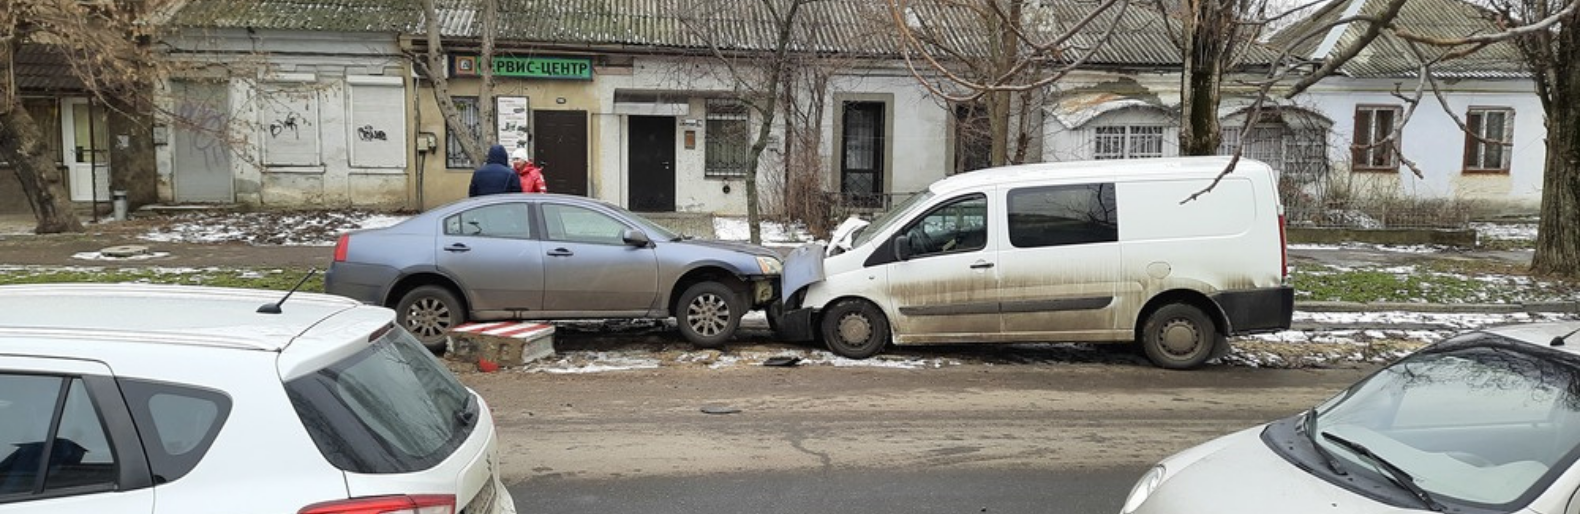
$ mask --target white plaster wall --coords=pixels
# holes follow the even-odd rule
[[[1400,168],[1400,193],[1428,198],[1465,198],[1483,200],[1535,210],[1540,203],[1545,151],[1545,130],[1541,106],[1530,81],[1470,81],[1446,85],[1445,94],[1451,111],[1462,120],[1468,107],[1508,107],[1514,110],[1515,131],[1510,173],[1506,176],[1494,175],[1461,176],[1464,133],[1430,94],[1423,100],[1402,132],[1403,156],[1416,162],[1425,178],[1417,178],[1405,165]],[[1395,80],[1328,79],[1297,101],[1329,117],[1334,123],[1330,157],[1339,169],[1347,169],[1353,132],[1355,106],[1364,104],[1404,105],[1399,99],[1391,95]],[[1414,83],[1406,83],[1399,86],[1408,90]]]
[[[712,58],[638,58],[628,73],[602,73],[596,81],[603,120],[594,134],[598,151],[593,157],[597,198],[623,206],[628,204],[629,192],[627,144],[627,115],[617,113],[614,101],[616,91],[675,92],[683,96],[689,108],[676,118],[676,206],[679,211],[742,215],[747,210],[743,179],[712,179],[704,177],[706,139],[705,120],[705,98],[732,92],[730,77]],[[825,115],[821,153],[828,173],[824,188],[837,190],[834,131],[834,118],[838,113],[832,93],[872,93],[893,94],[892,153],[886,157],[891,164],[892,176],[886,187],[890,192],[914,192],[943,177],[948,167],[948,112],[908,75],[896,70],[862,70],[831,81]],[[768,192],[769,175],[783,173],[784,127],[782,117],[774,126],[758,167],[759,191]],[[697,131],[695,149],[685,149],[683,136],[687,130]],[[751,122],[754,138],[758,115],[754,112]],[[682,120],[696,120],[696,126],[685,126]]]
[[[839,163],[836,159],[836,149],[840,143],[835,138],[835,124],[839,122],[839,107],[834,101],[837,94],[892,94],[892,102],[889,106],[893,122],[888,135],[892,142],[887,159],[890,164],[886,193],[911,193],[924,190],[933,182],[945,177],[953,166],[951,161],[953,141],[948,132],[953,119],[946,104],[942,99],[933,96],[905,71],[897,69],[868,68],[831,80],[824,121],[822,154],[828,174],[825,178],[825,188],[836,192],[839,187]]]
[[[189,33],[172,41],[175,46],[199,53],[186,56],[196,62],[223,63],[223,73],[232,77],[229,82],[233,137],[240,143],[231,156],[235,200],[240,203],[292,208],[359,206],[397,208],[407,206],[409,159],[402,158],[386,167],[352,167],[349,148],[354,129],[349,112],[347,76],[379,76],[399,78],[401,90],[411,88],[394,34],[261,31],[251,36],[240,30]],[[262,143],[270,121],[260,118],[258,85],[279,82],[283,76],[285,82],[297,83],[317,91],[318,117],[307,122],[315,124],[319,145],[317,166],[264,167]],[[168,145],[156,147],[162,201],[173,201],[172,155]],[[408,154],[410,132],[399,126],[399,140],[392,143]],[[391,109],[405,109],[404,101]],[[219,69],[211,66],[208,74]]]

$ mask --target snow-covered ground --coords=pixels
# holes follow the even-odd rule
[[[1401,253],[1426,254],[1450,251],[1456,251],[1456,249],[1440,245],[1390,245],[1352,242],[1340,244],[1289,244],[1288,249],[1293,250],[1368,250]]]
[[[1537,235],[1537,223],[1495,223],[1477,222],[1471,224],[1471,228],[1477,231],[1479,237],[1484,240],[1534,240]]]
[[[218,243],[239,242],[258,245],[307,246],[333,246],[341,233],[348,231],[391,226],[410,217],[365,211],[352,210],[348,211],[272,211],[245,213],[204,212],[175,216],[170,223],[139,236],[143,240],[155,242],[203,243]]]
[[[760,223],[760,235],[765,246],[798,246],[811,241],[815,238],[803,227],[798,225],[788,225],[780,223],[764,221]],[[714,238],[727,241],[748,241],[750,237],[750,226],[745,217],[714,217]]]

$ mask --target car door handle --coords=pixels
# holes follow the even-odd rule
[[[972,269],[987,269],[991,268],[995,266],[995,264],[990,262],[978,262],[968,266]]]
[[[551,256],[562,257],[571,256],[575,254],[571,251],[564,248],[557,248],[550,251],[547,255]]]
[[[460,243],[456,243],[444,248],[445,251],[458,253],[462,252],[466,252],[471,249],[467,246]]]

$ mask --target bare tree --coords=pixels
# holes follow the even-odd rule
[[[800,27],[806,7],[824,0],[756,0],[749,2],[730,0],[698,0],[685,12],[677,13],[688,33],[706,45],[715,62],[723,71],[724,78],[732,85],[732,96],[755,113],[756,128],[745,166],[745,182],[750,241],[755,244],[761,243],[761,214],[758,183],[758,170],[762,155],[770,143],[773,129],[780,115],[778,108],[799,52],[803,50],[805,33]],[[739,20],[742,9],[767,22],[771,39],[760,45],[749,42],[731,41],[720,38],[715,24],[722,20]]]
[[[887,0],[899,51],[915,78],[934,95],[953,104],[982,104],[986,111],[991,142],[990,165],[998,166],[1022,160],[1030,141],[1028,113],[1036,107],[1033,94],[1082,67],[1104,47],[1121,24],[1131,0],[1105,0],[1070,2],[1048,5],[1031,0]],[[1011,127],[1017,117],[1021,121],[1016,130]]]
[[[457,141],[463,152],[474,165],[481,165],[486,159],[486,153],[497,137],[493,100],[494,78],[494,46],[499,16],[498,0],[479,0],[483,8],[479,21],[481,42],[477,65],[481,81],[478,91],[478,126],[475,130],[466,124],[455,102],[448,76],[449,68],[443,45],[439,11],[434,0],[421,0],[426,46],[426,54],[420,58],[413,56],[412,61],[433,84],[433,92],[441,114],[451,135],[468,134],[472,137],[460,137]]]
[[[1443,61],[1474,52],[1489,44],[1505,41],[1512,42],[1520,50],[1543,107],[1547,135],[1542,199],[1535,254],[1532,263],[1532,272],[1580,279],[1580,225],[1573,222],[1580,217],[1580,8],[1575,0],[1489,0],[1490,16],[1501,31],[1495,33],[1471,34],[1455,38],[1435,38],[1412,33],[1406,29],[1394,29],[1399,37],[1411,43],[1449,49],[1436,60]],[[1475,135],[1456,116],[1455,121],[1469,134]]]
[[[136,107],[152,106],[153,84],[158,83],[167,69],[148,43],[157,36],[154,25],[145,22],[144,14],[169,8],[169,2],[158,0],[127,0],[107,2],[76,2],[41,0],[8,0],[0,11],[0,158],[13,168],[37,218],[36,233],[81,232],[82,223],[72,214],[62,175],[56,165],[40,123],[24,108],[16,73],[19,54],[32,51],[59,60],[66,75],[58,78],[76,83],[101,106]]]

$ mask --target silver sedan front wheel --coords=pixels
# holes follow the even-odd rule
[[[675,315],[681,332],[689,341],[698,346],[710,348],[721,346],[732,337],[739,324],[745,308],[739,295],[724,284],[709,281],[695,284],[686,289],[679,299]]]

